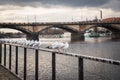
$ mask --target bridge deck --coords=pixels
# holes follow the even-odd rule
[[[0,66],[0,80],[21,80],[18,76],[11,72],[7,69],[1,65]]]

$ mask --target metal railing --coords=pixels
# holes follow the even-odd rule
[[[19,45],[4,44],[0,44],[0,63],[1,65],[3,61],[3,64],[6,68],[6,46],[8,45],[9,47],[8,46],[9,50],[9,63],[8,61],[9,66],[9,70],[11,70],[11,65],[12,61],[11,63],[12,55],[12,46],[15,46],[15,55],[16,53],[15,58],[15,74],[19,75],[18,74],[18,68],[19,70],[18,63],[18,56],[19,58],[18,53],[19,55],[18,51],[19,47],[25,48],[24,49],[24,55],[23,59],[24,57],[24,62],[23,69],[24,69],[23,73],[24,77],[23,75],[23,80],[26,80],[27,78],[27,49],[34,49],[35,51],[35,80],[38,80],[39,78],[39,74],[38,76],[39,70],[39,51],[43,51],[52,53],[52,65],[51,63],[52,67],[52,80],[56,80],[56,54],[62,54],[60,55],[70,56],[78,58],[78,80],[84,80],[84,66],[83,62],[84,64],[84,59],[95,61],[104,63],[116,65],[120,66],[120,61],[116,60],[108,59],[97,57],[90,56],[79,54],[69,53],[65,53],[59,52],[52,50],[40,48],[36,48],[28,47],[24,46],[24,47]],[[1,52],[4,52],[4,58],[2,62],[3,53]],[[4,48],[2,49],[2,46]],[[5,51],[1,51],[3,50],[4,50]]]

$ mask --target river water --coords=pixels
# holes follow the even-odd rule
[[[81,54],[93,56],[98,57],[107,58],[116,60],[120,60],[120,40],[112,40],[108,38],[86,38],[84,42],[78,42],[70,43],[70,46],[68,50],[67,48],[67,52],[70,52],[76,54]],[[84,60],[84,79],[87,80],[120,80],[120,66],[113,65],[104,63],[87,60]],[[56,73],[57,71],[56,76],[57,80],[77,80],[78,78],[78,59],[73,57],[65,56],[61,55],[57,55],[56,60]],[[39,79],[42,80],[51,80],[51,53],[50,53],[39,51]],[[35,65],[34,58],[35,60],[34,50],[28,49],[27,60],[27,79],[30,80],[34,80],[34,75],[35,69],[34,71],[35,66],[34,63]],[[23,77],[23,48],[19,48],[19,73],[18,73],[21,78]],[[12,52],[13,50],[12,57],[12,71],[14,72],[15,53],[15,49],[16,48],[12,47]],[[47,44],[43,45],[43,47],[47,46],[49,43],[53,41],[53,43],[56,39],[41,39],[44,43],[47,42]],[[61,41],[68,41],[69,43],[69,39],[61,39]],[[59,39],[56,40],[60,41],[59,40]],[[7,52],[8,54],[8,51]],[[8,65],[7,66],[8,68]]]

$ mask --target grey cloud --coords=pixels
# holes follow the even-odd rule
[[[13,5],[26,6],[39,6],[39,3],[43,4],[44,6],[49,5],[57,5],[72,6],[76,7],[85,6],[99,6],[103,5],[109,1],[110,0],[0,0],[0,4],[2,5],[7,4]]]
[[[46,7],[50,7],[55,5],[62,6],[77,7],[93,7],[106,8],[110,8],[117,11],[120,11],[119,8],[120,10],[120,0],[0,0],[0,5],[14,5],[21,6],[25,6],[40,7],[38,6]]]
[[[110,8],[115,11],[120,11],[120,0],[111,0],[110,2],[102,6],[104,8]]]
[[[1,8],[0,6],[0,11],[12,10],[21,9],[23,8],[16,6],[18,7],[14,6],[5,6],[7,7],[2,6]]]
[[[46,3],[49,4],[59,5],[72,6],[78,7],[83,6],[99,6],[104,4],[108,1],[110,0],[98,0],[100,1],[96,0],[41,0],[41,3],[46,4]]]

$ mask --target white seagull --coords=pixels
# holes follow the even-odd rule
[[[39,48],[41,45],[42,44],[41,41],[34,41],[34,45],[33,43],[32,47],[37,48]]]
[[[64,43],[63,47],[63,51],[66,52],[66,49],[70,47],[69,46],[68,42],[64,42],[63,45]]]
[[[63,48],[64,53],[66,49],[70,47],[69,46],[68,42],[56,42],[52,44],[51,45],[46,47],[46,48],[51,49],[57,49],[59,52],[61,48],[62,50]]]

